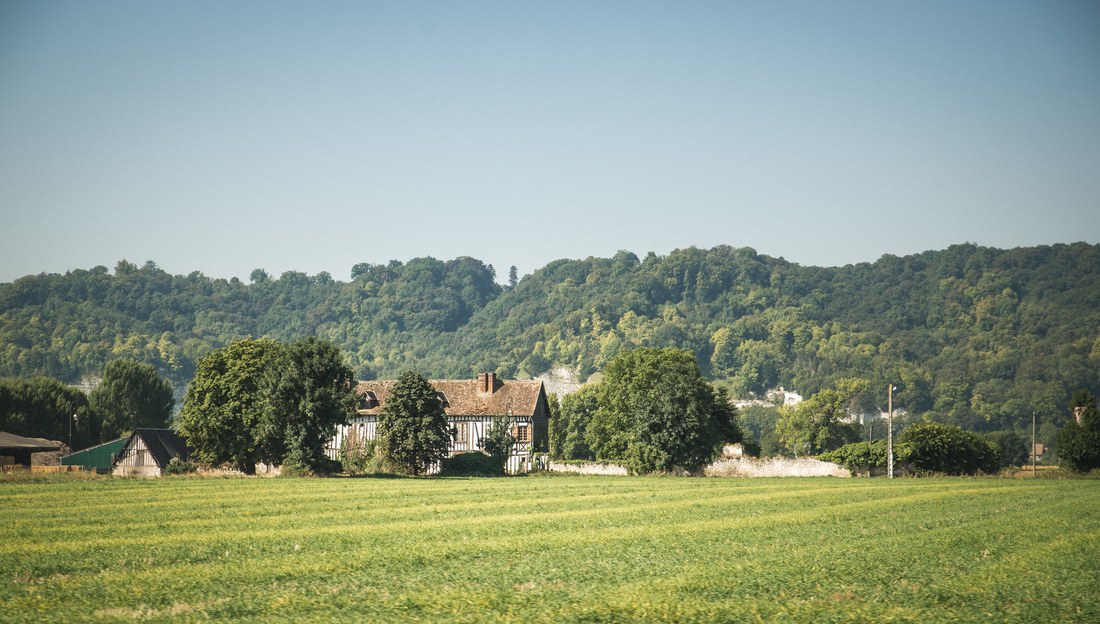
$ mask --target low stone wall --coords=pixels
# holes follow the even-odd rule
[[[810,458],[789,459],[785,458],[773,458],[761,459],[745,457],[737,459],[721,459],[703,469],[703,475],[710,477],[736,477],[741,478],[764,477],[852,477],[851,473],[839,465]],[[578,463],[549,461],[547,469],[552,472],[562,472],[589,475],[603,475],[624,476],[628,474],[626,468],[620,465],[591,462]]]
[[[570,463],[554,461],[550,461],[547,466],[547,470],[553,472],[558,472],[573,473],[587,475],[607,475],[624,476],[628,474],[625,467],[613,464],[603,464],[594,462],[576,463]]]
[[[790,459],[786,458],[742,458],[737,460],[729,459],[719,460],[704,469],[704,475],[712,477],[851,477],[851,473],[846,469],[836,464],[811,458]]]

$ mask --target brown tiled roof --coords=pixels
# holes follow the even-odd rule
[[[481,390],[479,379],[463,380],[429,380],[430,385],[445,398],[445,413],[450,416],[533,416],[538,408],[540,397],[544,395],[542,381],[496,380],[492,394]],[[397,380],[377,380],[373,381],[359,381],[355,391],[362,396],[366,394],[371,400],[356,412],[360,415],[376,415],[380,413]]]

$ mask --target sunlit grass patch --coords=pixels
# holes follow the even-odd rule
[[[0,499],[0,621],[497,621],[875,621],[1099,621],[1100,481],[966,479],[896,480],[785,479],[767,480],[571,477],[483,479],[199,479],[60,481],[3,484]]]

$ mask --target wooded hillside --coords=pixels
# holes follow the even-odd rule
[[[514,288],[498,286],[494,269],[471,257],[442,262],[431,258],[353,267],[349,283],[290,271],[275,279],[258,269],[247,283],[201,275],[172,276],[150,262],[141,267],[122,260],[112,272],[105,267],[26,277],[0,287],[0,376],[48,375],[72,382],[101,372],[106,362],[123,356],[155,364],[177,386],[188,383],[199,357],[246,335],[289,341],[313,334],[342,346],[360,378],[393,377],[410,368],[428,377],[466,377],[485,369],[507,377],[539,374],[555,366],[569,366],[586,378],[622,350],[636,345],[693,349],[705,373],[744,396],[781,385],[807,396],[843,377],[866,377],[876,387],[898,383],[897,405],[972,429],[993,430],[1029,424],[1032,410],[1049,419],[1063,419],[1071,392],[1082,387],[1100,391],[1100,246],[1081,243],[1005,250],[966,245],[839,268],[804,267],[745,248],[682,249],[663,256],[618,253],[611,259],[557,260],[523,278]]]

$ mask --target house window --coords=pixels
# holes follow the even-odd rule
[[[469,422],[459,422],[454,425],[455,444],[465,444],[469,442]]]
[[[529,429],[529,425],[515,425],[513,432],[513,437],[517,443],[526,443],[530,441]]]

